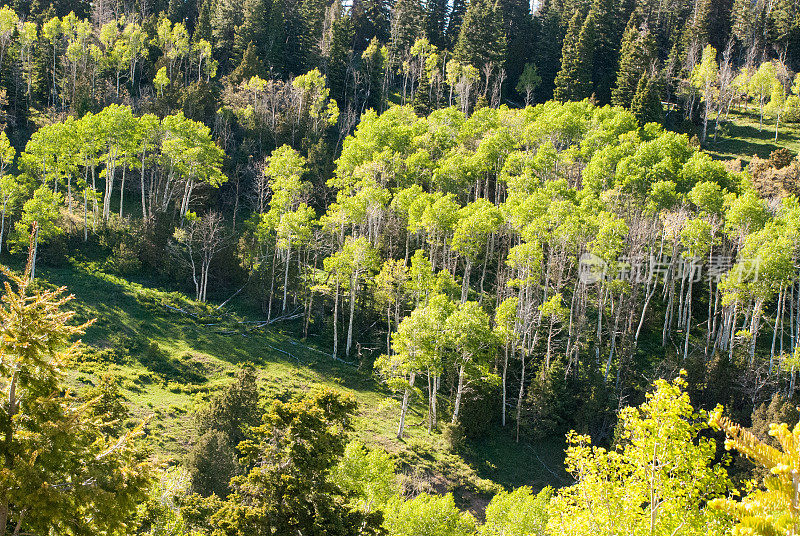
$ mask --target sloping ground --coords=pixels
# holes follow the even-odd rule
[[[440,492],[452,491],[466,505],[476,509],[502,486],[530,485],[536,488],[565,483],[567,479],[562,470],[564,441],[556,440],[535,445],[517,444],[510,437],[510,431],[492,430],[488,438],[467,444],[464,456],[450,452],[441,434],[428,434],[425,424],[426,403],[419,401],[409,412],[408,438],[399,442],[395,437],[399,403],[369,372],[336,360],[319,348],[281,333],[277,327],[259,328],[262,318],[246,318],[192,301],[180,293],[162,291],[103,272],[97,262],[75,262],[63,268],[39,267],[36,274],[40,284],[64,286],[77,297],[72,303],[81,320],[97,319],[84,336],[85,347],[69,378],[78,388],[94,383],[99,375],[112,371],[119,379],[120,388],[133,412],[129,424],[150,417],[147,429],[156,453],[165,458],[182,459],[195,437],[193,413],[215,390],[231,380],[240,364],[251,362],[258,368],[265,397],[284,395],[319,382],[355,396],[359,404],[355,436],[367,444],[378,446],[398,455],[409,487]]]
[[[729,124],[721,124],[716,143],[713,134],[713,123],[709,122],[709,129],[707,142],[703,145],[703,149],[718,158],[727,159],[741,158],[744,164],[748,164],[754,155],[767,159],[774,150],[782,147],[790,150],[795,154],[800,153],[800,123],[780,123],[778,130],[778,139],[775,141],[775,122],[773,118],[765,117],[763,125],[759,125],[759,114],[758,109],[751,106],[750,110],[731,111]]]

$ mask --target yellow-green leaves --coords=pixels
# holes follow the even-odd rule
[[[710,506],[725,512],[740,521],[732,533],[737,536],[770,536],[782,534],[796,534],[800,523],[800,508],[797,502],[798,485],[797,475],[800,470],[800,455],[797,450],[800,443],[800,424],[790,430],[787,424],[771,424],[769,434],[777,440],[780,446],[780,450],[764,443],[749,432],[722,415],[722,407],[718,406],[709,419],[709,425],[726,432],[728,438],[725,443],[726,449],[735,449],[758,465],[769,470],[769,475],[764,478],[762,488],[752,490],[739,501],[728,498],[718,498],[710,502]]]
[[[456,506],[451,494],[439,496],[422,493],[413,499],[405,501],[398,499],[390,500],[386,507],[384,526],[392,535],[437,536],[470,536],[476,533],[476,521],[471,514],[460,511]]]
[[[593,446],[589,437],[570,433],[565,465],[577,483],[559,490],[550,505],[549,531],[553,534],[583,536],[631,534],[664,535],[682,534],[687,535],[723,534],[725,527],[716,513],[705,508],[708,500],[723,496],[731,487],[725,468],[715,462],[716,454],[715,441],[699,436],[706,426],[703,414],[692,409],[683,376],[671,382],[656,380],[655,389],[641,406],[624,408],[619,415],[618,432],[619,444],[611,450]]]

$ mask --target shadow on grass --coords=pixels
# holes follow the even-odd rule
[[[758,123],[758,114],[740,112],[731,114],[731,121],[721,126],[719,136],[716,142],[713,141],[713,132],[709,131],[709,138],[703,148],[718,158],[740,157],[748,162],[754,155],[766,159],[774,150],[784,147],[797,152],[800,145],[800,132],[795,124],[781,124],[778,130],[778,140],[775,140],[775,124],[766,122],[760,127]]]
[[[89,345],[104,347],[122,345],[132,358],[168,379],[199,383],[198,373],[173,354],[182,356],[195,351],[234,365],[248,362],[258,365],[278,363],[299,367],[298,380],[332,382],[351,391],[370,392],[382,391],[381,386],[367,374],[349,365],[336,361],[311,345],[301,344],[272,330],[231,333],[218,333],[219,327],[206,325],[190,316],[165,307],[166,301],[190,312],[197,304],[179,294],[150,289],[104,273],[84,264],[62,268],[42,267],[36,275],[56,286],[64,286],[77,297],[73,305],[81,321],[97,318],[95,324],[90,327],[83,339]],[[160,349],[160,355],[152,355],[151,345],[155,341]]]
[[[470,451],[464,458],[480,477],[494,481],[509,489],[525,485],[531,486],[536,492],[548,485],[557,488],[570,484],[572,480],[564,469],[565,448],[566,444],[564,438],[548,438],[533,444],[523,441],[517,443],[513,438],[511,428],[503,429],[498,427],[490,432],[487,437],[469,442]]]

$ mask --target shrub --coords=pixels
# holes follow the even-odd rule
[[[118,244],[114,249],[112,256],[105,262],[105,269],[120,275],[130,275],[138,272],[142,269],[142,264],[138,256],[134,250],[123,241]]]

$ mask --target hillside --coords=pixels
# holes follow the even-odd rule
[[[763,125],[759,125],[759,111],[751,106],[749,110],[742,109],[730,112],[730,122],[721,124],[718,140],[715,142],[712,134],[703,146],[704,150],[716,157],[724,159],[741,159],[744,164],[748,163],[754,155],[766,160],[777,148],[786,148],[794,154],[800,153],[800,130],[797,123],[780,123],[778,130],[778,140],[775,139],[775,126],[774,119],[766,118]]]
[[[359,403],[355,437],[369,445],[382,448],[396,456],[408,478],[420,491],[453,492],[463,506],[478,510],[498,489],[529,485],[539,489],[547,485],[561,485],[567,480],[563,468],[563,443],[556,439],[534,444],[513,442],[511,430],[492,429],[485,438],[469,442],[461,452],[455,454],[438,432],[432,435],[426,431],[424,402],[413,403],[404,441],[395,439],[400,401],[379,382],[370,368],[335,359],[312,341],[301,341],[282,331],[280,323],[264,326],[263,318],[238,314],[231,308],[219,309],[212,304],[200,304],[180,293],[158,289],[145,279],[134,281],[103,271],[102,254],[91,261],[70,259],[69,265],[56,268],[43,265],[36,271],[40,286],[65,286],[76,298],[72,304],[79,313],[79,320],[97,319],[82,339],[86,347],[69,380],[78,389],[95,384],[100,375],[111,372],[118,380],[121,391],[132,412],[128,425],[148,418],[147,433],[159,459],[182,461],[196,436],[193,412],[232,378],[241,364],[250,363],[257,367],[262,393],[267,398],[281,397],[319,383],[353,395]]]

